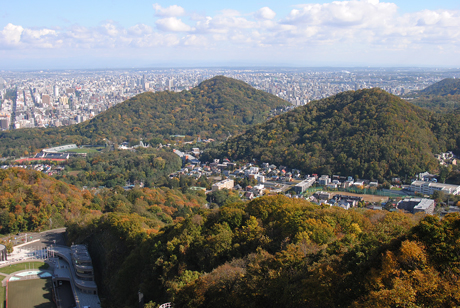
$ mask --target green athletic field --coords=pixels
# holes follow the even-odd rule
[[[46,279],[37,279],[13,281],[8,283],[8,308],[32,308],[36,307],[45,308],[54,308],[56,307],[52,299],[52,281],[50,277]]]

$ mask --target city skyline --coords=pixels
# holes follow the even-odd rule
[[[71,5],[51,0],[38,3],[31,1],[4,3],[0,8],[0,69],[56,69],[150,67],[244,66],[280,66],[303,67],[333,66],[337,67],[358,66],[385,66],[460,67],[460,4],[455,1],[384,1],[373,0],[351,1],[309,1],[282,3],[270,0],[245,2],[236,0],[230,4],[205,1],[191,3],[183,1],[137,1],[133,3],[106,0],[96,2],[83,1]]]

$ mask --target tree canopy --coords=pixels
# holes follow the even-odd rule
[[[364,90],[344,92],[328,98],[313,102],[270,120],[265,123],[253,126],[244,133],[229,140],[217,148],[210,149],[204,157],[208,160],[215,157],[249,161],[253,159],[264,162],[279,164],[302,170],[306,173],[335,174],[381,180],[395,176],[410,176],[420,172],[439,168],[433,154],[458,149],[459,135],[458,115],[438,115],[422,109],[380,89],[364,89]]]

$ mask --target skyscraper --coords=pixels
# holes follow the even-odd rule
[[[46,106],[50,105],[50,96],[46,94],[43,94],[42,97],[42,102],[44,106]]]

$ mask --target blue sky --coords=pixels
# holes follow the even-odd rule
[[[41,1],[9,1],[0,5],[0,69],[97,68],[171,66],[217,66],[222,65],[267,66],[460,66],[460,1],[417,1],[413,0],[397,1],[360,0],[348,1],[248,1],[236,0],[231,2],[211,1],[135,1],[101,0],[65,1],[45,0]]]

